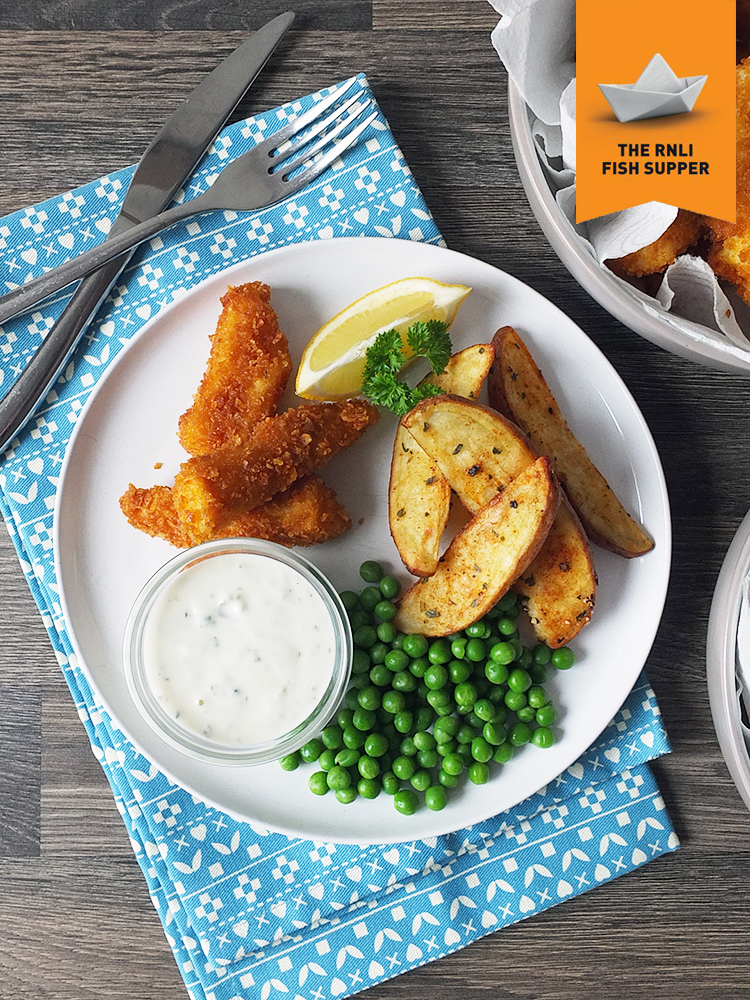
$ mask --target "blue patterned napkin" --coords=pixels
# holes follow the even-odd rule
[[[364,847],[293,839],[238,822],[176,786],[134,749],[97,700],[75,660],[57,597],[52,549],[53,515],[57,477],[70,433],[92,387],[128,340],[165,304],[207,276],[237,261],[288,243],[347,235],[376,235],[442,243],[441,237],[382,115],[378,117],[354,149],[318,182],[285,203],[249,217],[230,212],[187,222],[153,239],[138,251],[92,324],[88,334],[37,415],[4,455],[0,469],[0,507],[89,738],[109,781],[188,992],[196,1000],[267,999],[281,994],[314,1000],[346,996],[460,948],[482,936],[633,869],[679,845],[647,762],[670,750],[656,701],[644,675],[597,743],[562,775],[512,810],[454,834],[401,844]],[[0,220],[0,286],[20,283],[105,237],[133,171],[126,169]],[[225,129],[177,200],[201,193],[225,163],[316,101],[318,93]],[[67,294],[0,328],[0,392],[5,391],[62,310]],[[371,97],[364,76],[358,86]]]

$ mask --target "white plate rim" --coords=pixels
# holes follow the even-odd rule
[[[667,491],[662,468],[653,439],[641,413],[625,384],[600,350],[575,323],[539,293],[512,276],[476,258],[430,244],[370,237],[349,237],[324,241],[323,248],[345,245],[347,255],[368,252],[384,253],[398,245],[400,251],[409,246],[418,256],[433,254],[435,261],[442,257],[493,273],[501,283],[506,282],[551,309],[563,323],[575,329],[588,343],[588,348],[601,359],[623,398],[627,399],[638,424],[652,464],[659,492],[662,544],[656,591],[653,602],[653,625],[643,660],[630,678],[631,683],[618,694],[617,703],[607,718],[602,720],[594,739],[601,733],[627,696],[641,669],[655,636],[665,600],[671,560],[671,529]],[[314,242],[293,244],[235,264],[209,277],[150,319],[120,353],[114,363],[92,390],[71,437],[62,468],[55,507],[55,525],[59,524],[69,470],[79,434],[86,423],[86,415],[105,388],[110,375],[130,352],[191,295],[200,293],[205,287],[231,279],[234,274],[276,258],[319,251],[321,244]],[[420,833],[413,827],[405,827],[396,833],[350,836],[340,830],[330,836],[321,838],[319,831],[309,833],[305,830],[248,815],[192,787],[182,774],[158,761],[154,761],[169,780],[183,787],[210,806],[224,811],[241,821],[247,821],[291,837],[301,836],[350,843],[388,843],[452,832],[494,815],[498,809],[487,810],[484,816],[474,815],[457,821],[434,822],[444,814],[431,814],[432,823],[427,833]],[[68,601],[60,574],[60,532],[55,531],[54,556],[60,587],[60,600],[69,635],[81,669],[96,696],[136,749],[148,759],[154,759],[154,754],[124,727],[91,673],[71,623]],[[593,740],[589,740],[567,763],[571,765]],[[503,810],[518,804],[522,797],[503,805]],[[532,794],[537,789],[528,789],[526,794]],[[550,774],[547,781],[557,776]]]

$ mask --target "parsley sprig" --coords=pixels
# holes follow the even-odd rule
[[[400,334],[394,329],[380,334],[367,350],[361,392],[372,402],[390,409],[399,416],[404,415],[422,399],[440,394],[443,390],[432,382],[426,381],[413,388],[397,377],[407,360]],[[434,374],[442,374],[453,351],[446,324],[439,320],[417,321],[409,327],[406,339],[413,356],[425,357],[429,362]]]

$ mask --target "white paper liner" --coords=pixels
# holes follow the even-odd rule
[[[596,262],[605,269],[604,261],[624,256],[657,240],[675,219],[678,209],[655,201],[580,224],[575,224],[575,177],[576,155],[575,120],[575,0],[488,0],[502,17],[492,34],[492,42],[509,75],[529,109],[532,132],[544,171],[560,208]],[[617,279],[646,312],[656,316],[693,341],[721,341],[750,354],[750,343],[736,318],[734,310],[712,270],[701,257],[686,254],[666,269],[657,298],[651,297],[622,279]]]
[[[741,717],[741,726],[746,745],[750,751],[750,730],[743,719],[750,719],[750,577],[746,577],[743,582],[742,593],[742,600],[737,633],[737,680],[738,698],[744,710],[743,717]]]

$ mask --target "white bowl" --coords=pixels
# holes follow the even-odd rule
[[[710,611],[707,642],[707,676],[710,705],[720,746],[731,775],[746,806],[750,809],[750,757],[742,729],[736,672],[737,638],[742,596],[742,584],[750,569],[750,512],[739,528],[727,552],[717,582]]]
[[[687,323],[688,330],[681,331],[657,315],[644,309],[635,294],[629,292],[622,281],[595,261],[558,205],[541,164],[532,134],[529,110],[513,83],[509,81],[509,111],[512,142],[519,172],[529,203],[549,243],[576,280],[604,309],[632,330],[659,347],[702,365],[721,370],[750,374],[750,345],[744,350],[696,323]]]

